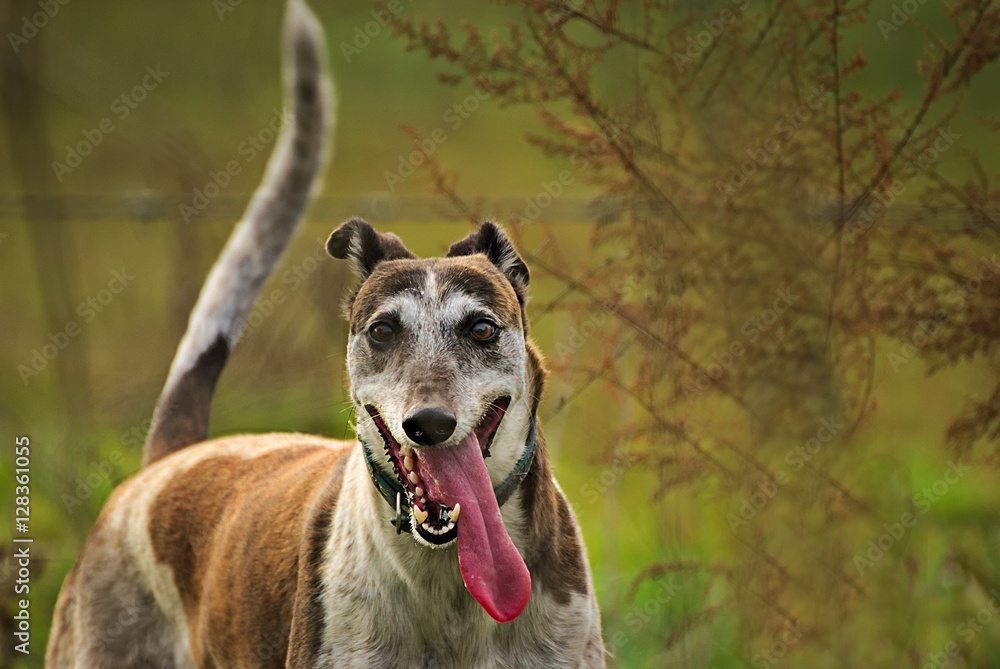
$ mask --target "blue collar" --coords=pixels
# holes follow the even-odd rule
[[[399,533],[403,531],[411,532],[410,517],[410,504],[406,490],[396,479],[394,475],[385,473],[375,462],[369,447],[360,439],[370,477],[377,490],[390,507],[396,511],[396,515],[390,521]],[[512,472],[507,478],[494,488],[498,506],[502,506],[509,498],[527,475],[532,464],[535,450],[536,419],[533,418],[523,454]]]

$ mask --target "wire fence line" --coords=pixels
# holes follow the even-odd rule
[[[129,220],[144,222],[179,220],[178,207],[184,200],[184,194],[139,193],[135,194],[100,193],[96,194],[34,195],[0,194],[0,222],[23,221],[26,208],[48,219],[93,223]],[[328,195],[316,197],[310,211],[310,220],[337,222],[353,216],[360,216],[376,221],[396,221],[404,223],[439,221],[454,217],[447,203],[437,196],[398,196],[382,190],[351,196]],[[589,225],[616,220],[627,211],[634,213],[634,206],[601,197],[588,198],[564,196],[555,200],[541,219],[525,219],[518,221],[528,225],[536,222]],[[884,212],[880,221],[897,225],[912,225],[940,231],[957,231],[977,225],[978,215],[961,206],[939,206],[930,211],[923,205],[901,203]],[[240,217],[252,193],[220,194],[191,224],[218,221],[231,221]],[[484,214],[506,221],[530,196],[506,196],[482,199]],[[838,207],[832,203],[812,203],[803,206],[802,225],[827,226],[836,221]],[[1000,228],[1000,211],[988,213],[993,223]],[[671,212],[650,210],[646,215],[670,217]]]

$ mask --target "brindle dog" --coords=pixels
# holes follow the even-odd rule
[[[141,471],[114,491],[61,590],[46,659],[51,668],[326,667],[603,667],[604,662],[599,613],[580,531],[568,503],[553,477],[537,412],[545,377],[541,357],[529,338],[525,307],[530,272],[503,231],[491,221],[452,246],[445,258],[417,259],[394,234],[380,234],[359,218],[334,230],[326,246],[332,257],[351,260],[361,283],[347,300],[349,393],[357,411],[357,441],[343,442],[299,434],[246,435],[205,441],[214,386],[257,293],[295,229],[323,166],[333,90],[325,74],[322,29],[303,3],[291,0],[288,17],[289,95],[295,118],[283,131],[260,188],[205,283],[158,403]]]

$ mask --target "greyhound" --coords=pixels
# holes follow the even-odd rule
[[[333,232],[326,245],[330,256],[351,261],[360,282],[347,299],[349,393],[357,414],[355,442],[298,434],[242,435],[206,441],[213,389],[257,293],[287,244],[322,172],[332,120],[332,86],[325,72],[322,29],[301,0],[291,0],[286,21],[288,103],[294,120],[283,129],[261,185],[206,280],[158,401],[144,453],[143,469],[114,490],[63,585],[55,610],[46,660],[49,667],[185,669],[191,667],[604,667],[599,611],[583,542],[573,513],[553,476],[537,411],[546,376],[541,356],[529,338],[525,305],[530,272],[502,228],[489,221],[451,247],[444,258],[417,259],[395,235],[379,233],[363,219],[351,219]]]

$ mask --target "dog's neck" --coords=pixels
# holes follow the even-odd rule
[[[356,650],[355,658],[365,656],[365,666],[408,666],[426,653],[443,660],[446,666],[472,666],[494,640],[496,625],[465,588],[459,567],[455,543],[436,550],[423,545],[407,533],[397,534],[390,520],[395,514],[372,483],[360,446],[349,455],[340,496],[332,516],[323,570],[328,587],[345,582],[356,584],[351,600],[331,596],[325,606],[327,648],[344,648],[355,642],[357,629],[379,629],[379,645]],[[531,554],[532,533],[528,528],[524,500],[524,486],[519,487],[500,510],[512,540],[523,555]],[[535,618],[530,608],[513,625],[519,628]]]

